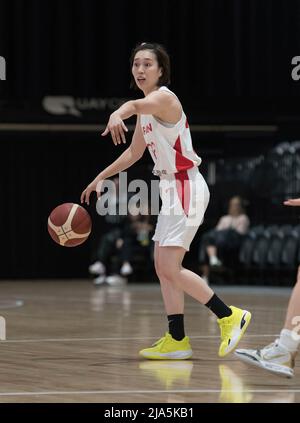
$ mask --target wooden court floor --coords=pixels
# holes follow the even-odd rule
[[[206,308],[186,296],[186,332],[190,336],[194,353],[193,360],[164,362],[146,361],[139,358],[138,351],[151,344],[164,333],[167,328],[163,305],[158,284],[131,284],[121,287],[104,286],[97,288],[88,281],[4,281],[0,282],[1,295],[0,313],[6,320],[6,340],[1,340],[0,393],[0,402],[95,402],[99,403],[148,402],[180,403],[233,402],[285,402],[289,403],[300,402],[300,369],[299,360],[295,371],[296,375],[292,380],[284,379],[239,362],[233,354],[223,359],[218,359],[219,330],[214,317]],[[215,290],[229,303],[249,309],[254,314],[245,338],[241,342],[241,347],[257,347],[272,342],[282,325],[288,300],[290,289],[275,288],[219,287]]]

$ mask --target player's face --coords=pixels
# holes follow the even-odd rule
[[[148,93],[152,91],[157,88],[159,79],[162,74],[162,71],[158,64],[155,54],[149,50],[141,50],[135,55],[133,63],[132,71],[135,81],[137,85],[144,93]]]

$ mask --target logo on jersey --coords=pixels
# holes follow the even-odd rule
[[[151,123],[147,124],[148,125],[142,127],[144,135],[145,135],[153,131],[152,126],[152,124]]]
[[[164,169],[162,170],[153,170],[152,173],[156,176],[158,176],[167,175],[167,171]]]
[[[157,161],[156,150],[156,146],[154,142],[152,140],[151,142],[146,144],[149,150],[151,151]]]

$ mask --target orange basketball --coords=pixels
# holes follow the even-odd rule
[[[92,223],[89,213],[80,205],[72,203],[64,203],[55,208],[51,213],[48,219],[48,231],[53,240],[59,245],[67,247],[73,247],[82,244],[88,237],[91,231]]]

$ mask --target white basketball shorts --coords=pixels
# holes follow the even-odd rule
[[[163,175],[160,180],[159,186],[162,205],[157,221],[155,233],[152,239],[159,242],[159,246],[179,246],[189,251],[190,245],[199,227],[203,221],[205,212],[208,206],[210,194],[206,182],[196,166],[188,170],[169,175]]]

